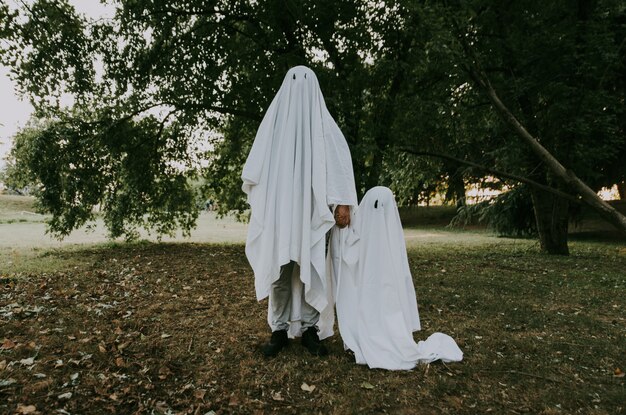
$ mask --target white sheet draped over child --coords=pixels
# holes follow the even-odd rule
[[[345,348],[353,351],[357,364],[366,364],[371,368],[380,368],[393,370],[412,369],[418,363],[428,363],[440,359],[445,362],[462,361],[463,353],[451,337],[441,333],[434,333],[426,340],[415,343],[412,333],[421,329],[414,288],[408,262],[401,222],[392,192],[387,187],[375,187],[368,191],[353,216],[350,227],[343,229],[334,228],[331,237],[328,268],[332,271],[335,292],[338,326]]]

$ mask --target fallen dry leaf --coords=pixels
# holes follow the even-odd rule
[[[71,398],[72,397],[72,393],[71,392],[67,392],[58,396],[58,399],[61,400],[66,400]]]
[[[6,360],[2,360],[4,361],[0,361],[0,371],[4,370],[6,368],[7,364]]]
[[[159,379],[163,380],[167,378],[171,373],[171,372],[168,368],[164,366],[159,369]]]
[[[314,385],[309,385],[306,383],[302,383],[301,388],[304,391],[309,392],[309,393],[314,391],[316,388],[316,386]]]
[[[21,364],[25,366],[29,366],[34,364],[34,357],[31,357],[26,359],[22,359],[18,362]]]
[[[49,387],[53,383],[52,379],[45,379],[47,380],[40,381],[33,384],[29,389],[33,392],[37,392],[45,389]]]
[[[2,344],[2,346],[0,346],[0,348],[5,349],[9,349],[14,348],[16,344],[11,340],[6,338],[5,338]]]
[[[255,302],[251,271],[241,244],[223,256],[214,246],[148,246],[160,263],[124,288],[115,284],[125,277],[117,272],[128,265],[125,257],[134,253],[137,247],[103,253],[83,251],[75,259],[82,262],[80,271],[66,277],[50,274],[50,299],[40,300],[45,293],[34,291],[32,281],[21,281],[14,293],[25,301],[36,299],[55,311],[1,321],[0,347],[6,337],[17,343],[11,350],[0,350],[0,363],[6,359],[6,368],[0,372],[0,399],[10,398],[6,412],[16,414],[16,404],[34,405],[42,415],[55,411],[55,407],[73,413],[90,406],[110,413],[149,408],[157,413],[156,402],[166,401],[172,412],[222,413],[287,412],[299,413],[368,412],[387,409],[391,412],[410,412],[427,400],[434,400],[431,410],[437,412],[474,412],[493,408],[493,412],[564,412],[583,401],[586,407],[598,406],[597,412],[607,412],[621,404],[618,390],[625,378],[612,377],[626,370],[604,347],[593,350],[600,363],[584,372],[586,384],[581,384],[567,368],[559,380],[568,393],[559,395],[560,410],[545,389],[551,387],[553,373],[560,373],[566,354],[581,362],[587,354],[566,346],[555,364],[550,354],[533,354],[546,370],[546,378],[509,376],[488,371],[454,371],[455,365],[431,365],[434,371],[424,375],[426,364],[413,371],[387,375],[355,369],[353,360],[342,355],[315,365],[315,377],[305,375],[309,360],[298,353],[287,352],[285,359],[258,362],[258,344],[265,339],[265,309]],[[521,308],[511,322],[508,316],[487,325],[481,304],[489,305],[487,292],[461,301],[456,306],[470,307],[471,315],[452,309],[459,317],[453,327],[480,361],[489,365],[495,352],[474,337],[476,330],[486,333],[503,322],[514,323],[501,337],[529,347],[521,350],[530,353],[536,347],[535,335],[558,334],[551,340],[577,343],[575,335],[584,329],[560,331],[561,319],[569,319],[571,304],[585,304],[574,288],[558,292],[550,307],[567,313],[538,330],[525,330],[516,319],[527,311]],[[516,291],[507,292],[507,298],[520,299],[533,313],[546,307],[532,296],[535,286],[555,291],[557,282],[534,276],[547,258],[519,255],[517,248],[505,254],[510,266],[525,270],[532,282],[522,281]],[[513,281],[517,274],[508,269],[501,277],[497,265],[484,274],[451,258],[450,273],[455,275],[441,295],[434,289],[427,330],[435,330],[442,320],[437,316],[436,304],[447,304],[447,296],[459,287],[454,282],[473,272],[480,283],[499,278]],[[597,345],[620,337],[621,316],[606,313],[609,323],[587,328]],[[173,275],[195,258],[201,258],[198,292],[179,293],[185,301],[169,301],[172,291],[190,285],[195,273]],[[435,263],[442,258],[409,254],[412,271],[436,275],[442,266]],[[70,301],[55,297],[52,289],[79,281],[82,295]],[[497,349],[517,367],[527,355],[505,347]],[[107,275],[100,275],[101,268],[113,260],[104,254],[117,256],[121,264]],[[286,379],[292,359],[302,376]],[[599,287],[596,293],[608,309],[620,298],[603,298]],[[37,355],[33,371],[18,360]],[[587,265],[598,261],[596,255],[572,259]],[[438,286],[439,279],[425,280],[422,290]],[[220,278],[235,267],[242,274],[235,278]],[[238,396],[239,406],[228,406],[233,389]],[[298,388],[297,381],[317,388],[312,393]],[[443,384],[455,386],[452,395],[441,394]],[[137,310],[125,321],[122,316],[130,304]],[[116,303],[112,308],[94,307],[96,301]],[[157,372],[162,365],[171,365],[171,374]],[[321,379],[332,379],[333,387],[319,386]],[[418,377],[420,388],[403,388]],[[607,295],[616,295],[612,285],[605,283]],[[58,400],[59,395],[71,391],[69,400]],[[112,333],[122,324],[111,321],[115,317],[124,322],[124,328]],[[116,367],[117,357],[122,357],[126,367]],[[56,360],[61,358],[65,365],[53,370]],[[590,402],[595,391],[603,401]],[[331,344],[339,351],[342,347],[340,339]],[[171,309],[163,310],[163,303],[175,303]],[[153,283],[158,276],[162,276],[162,287]],[[73,333],[77,340],[69,342],[66,335]],[[84,353],[93,353],[93,358],[83,360]],[[36,341],[36,350],[29,350],[31,341]],[[161,339],[163,333],[173,334],[171,338]],[[70,380],[76,371],[81,375],[74,381]],[[371,376],[374,383],[358,379]],[[13,384],[1,386],[11,376]],[[475,260],[482,265],[486,261],[480,256]],[[89,344],[78,342],[91,336]],[[473,315],[481,316],[479,325]],[[38,378],[37,371],[48,377]],[[48,378],[55,382],[46,387]]]
[[[119,357],[115,359],[116,366],[121,367],[123,367],[125,365],[124,360],[122,357]]]
[[[7,378],[9,379],[0,380],[0,387],[4,387],[9,386],[18,382],[16,380],[12,378]]]
[[[194,397],[199,400],[204,400],[207,390],[205,389],[199,389],[194,392]]]
[[[16,409],[18,414],[30,414],[36,412],[36,410],[37,410],[35,405],[26,405],[18,404],[17,409]]]

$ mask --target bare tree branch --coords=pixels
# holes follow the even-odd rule
[[[522,176],[508,173],[469,161],[448,155],[434,152],[424,151],[418,151],[410,148],[402,147],[399,150],[413,155],[439,158],[455,162],[464,165],[472,167],[493,175],[502,179],[509,179],[520,183],[524,183],[529,185],[557,195],[568,200],[578,203],[582,203],[581,199],[546,185],[537,182]]]
[[[532,150],[555,175],[581,196],[582,200],[599,213],[602,217],[621,231],[626,233],[626,217],[603,200],[571,170],[564,167],[535,137],[531,135],[500,99],[486,74],[481,68],[480,63],[471,46],[456,23],[454,22],[457,32],[457,37],[465,53],[468,62],[464,65],[466,70],[474,82],[485,92],[499,116],[508,124],[521,139],[529,145]]]

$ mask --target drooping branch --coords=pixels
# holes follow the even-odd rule
[[[236,108],[232,108],[212,105],[214,106],[207,106],[206,109],[217,112],[221,114],[230,115],[240,116],[245,117],[251,120],[258,121],[258,122],[262,121],[262,114],[258,113],[251,112],[244,109]]]
[[[606,220],[622,232],[626,233],[626,217],[602,199],[571,170],[565,167],[525,128],[501,100],[486,74],[481,68],[480,63],[467,40],[457,26],[458,39],[463,49],[467,59],[464,68],[472,79],[487,95],[497,113],[531,149],[553,173],[574,191],[580,195],[583,201],[595,210]]]
[[[148,104],[137,109],[124,116],[116,121],[118,123],[127,121],[140,114],[160,106],[169,106],[174,108],[178,111],[183,110],[185,105],[197,109],[211,111],[224,115],[232,115],[244,117],[256,121],[262,121],[262,114],[253,112],[242,108],[234,107],[226,107],[218,105],[201,105],[182,104],[171,101],[163,101],[161,102]]]
[[[507,179],[526,184],[545,191],[549,192],[576,203],[582,203],[581,199],[546,185],[537,182],[522,176],[517,175],[500,171],[481,164],[440,153],[425,151],[420,151],[405,147],[400,147],[399,150],[413,155],[439,158],[451,161],[478,169],[484,172],[502,179]]]

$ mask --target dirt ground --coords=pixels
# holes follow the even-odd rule
[[[40,251],[38,266],[47,271],[5,273],[0,288],[0,413],[77,414],[87,413],[152,414],[303,413],[463,413],[624,414],[625,327],[626,250],[621,245],[574,243],[570,258],[555,258],[539,254],[531,240],[512,244],[476,243],[459,246],[440,244],[414,246],[408,250],[424,331],[414,334],[417,341],[438,330],[455,338],[465,354],[463,363],[423,365],[412,371],[390,372],[356,365],[337,334],[327,341],[331,355],[322,359],[308,355],[297,341],[275,359],[264,359],[258,349],[269,333],[266,321],[266,303],[255,300],[252,275],[241,245],[177,244],[142,243]],[[53,271],[46,267],[46,260],[54,260]]]
[[[109,242],[100,226],[92,234],[79,231],[61,243],[46,237],[41,217],[21,212],[29,206],[16,199],[0,215],[0,414],[173,414],[328,413],[473,414],[477,413],[614,414],[625,413],[626,327],[626,245],[618,240],[573,239],[569,258],[541,255],[535,240],[497,238],[484,231],[449,230],[434,226],[404,230],[423,328],[414,338],[418,341],[439,330],[455,338],[465,354],[463,363],[422,365],[411,371],[391,372],[356,365],[351,355],[344,350],[338,333],[326,342],[332,354],[324,358],[310,357],[296,340],[275,359],[265,359],[258,349],[270,334],[266,321],[266,302],[256,302],[252,273],[244,254],[246,226],[231,219],[217,219],[210,213],[201,214],[198,230],[189,239],[158,243],[145,234],[146,240],[131,244]]]

